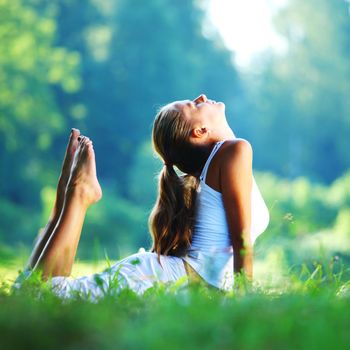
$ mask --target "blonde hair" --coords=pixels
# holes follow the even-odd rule
[[[199,182],[198,178],[201,170],[208,155],[208,148],[206,147],[195,145],[190,142],[190,137],[192,129],[191,125],[173,105],[167,105],[160,110],[155,118],[152,135],[153,147],[154,149],[164,161],[164,166],[159,175],[158,196],[155,204],[149,218],[149,227],[153,240],[152,251],[157,253],[160,261],[160,255],[166,255],[183,256],[191,242],[195,203],[197,190]],[[174,168],[175,165],[184,175],[178,175]]]

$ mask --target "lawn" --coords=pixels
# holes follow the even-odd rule
[[[54,296],[44,285],[28,285],[22,292],[10,293],[9,282],[16,274],[16,263],[2,265],[0,272],[3,278],[0,293],[0,349],[7,349],[81,349],[247,349],[348,349],[350,342],[350,283],[347,269],[332,273],[320,264],[311,269],[303,265],[296,274],[285,275],[278,285],[270,285],[258,280],[252,288],[241,284],[232,294],[225,294],[196,285],[190,287],[179,284],[171,286],[160,285],[148,291],[141,297],[126,289],[117,296],[109,295],[95,303],[77,298],[63,301]],[[98,271],[107,264],[103,262],[98,264],[78,263],[75,268],[75,274]]]

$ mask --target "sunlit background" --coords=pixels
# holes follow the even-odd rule
[[[273,50],[277,52],[282,52],[287,49],[286,42],[277,32],[272,23],[273,16],[287,3],[285,0],[245,0],[211,0],[207,7],[209,17],[216,29],[222,37],[227,48],[235,53],[235,62],[240,68],[249,67],[252,63],[253,59],[264,51],[269,50]]]
[[[98,173],[104,192],[104,199],[89,210],[78,253],[78,259],[118,259],[143,247],[150,248],[147,218],[155,198],[157,172],[162,165],[152,153],[150,141],[151,125],[156,110],[159,106],[175,99],[193,98],[202,93],[226,103],[228,120],[238,136],[248,139],[253,144],[255,176],[270,210],[271,218],[270,226],[256,244],[256,271],[259,278],[276,280],[288,271],[300,269],[303,263],[311,268],[317,260],[327,264],[350,265],[350,159],[349,155],[350,115],[350,28],[349,3],[343,0],[178,0],[1,0],[0,9],[0,265],[20,267],[28,257],[34,238],[47,219],[55,196],[55,188],[70,127],[76,127],[93,139],[97,160]]]

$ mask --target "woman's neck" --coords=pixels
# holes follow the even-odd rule
[[[223,130],[221,130],[213,135],[212,136],[208,141],[210,141],[207,143],[219,142],[217,141],[228,140],[232,140],[236,139],[236,137],[232,129],[228,127]]]
[[[230,128],[229,127],[225,133],[225,140],[229,140],[236,139],[236,137],[232,129]]]

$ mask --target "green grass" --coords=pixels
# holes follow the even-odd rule
[[[8,281],[3,281],[0,290],[0,349],[7,349],[152,349],[328,349],[348,349],[350,342],[350,288],[349,271],[338,261],[325,264],[318,264],[310,268],[305,265],[292,269],[277,286],[258,282],[252,287],[247,287],[242,282],[232,294],[225,294],[200,286],[186,287],[180,284],[171,286],[158,285],[141,296],[137,296],[131,291],[125,290],[117,296],[108,295],[95,304],[78,298],[63,301],[54,296],[44,284],[32,282],[16,293],[10,292]],[[100,270],[102,266],[78,264],[76,272],[85,273],[86,269],[93,270]],[[15,274],[12,266],[7,268],[11,277]]]

